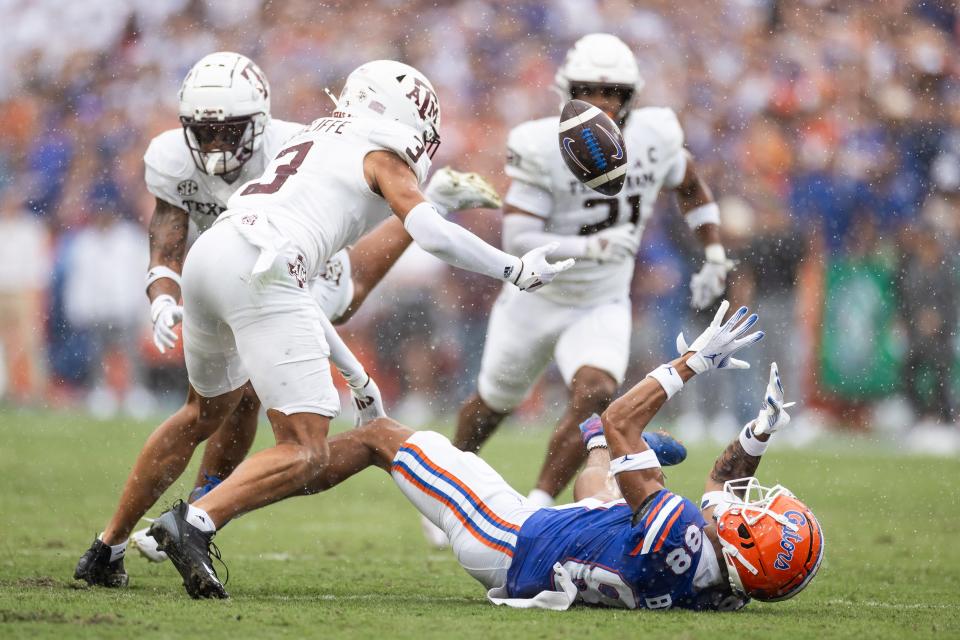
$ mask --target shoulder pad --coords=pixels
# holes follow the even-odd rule
[[[557,153],[559,117],[549,117],[523,123],[512,129],[508,135],[507,144],[507,159],[505,169],[506,174],[514,180],[522,181],[547,190],[551,189],[549,154]]]
[[[191,176],[196,169],[181,129],[171,129],[157,136],[151,141],[144,155],[144,161],[148,170],[174,180],[180,180]]]
[[[368,137],[371,143],[393,152],[400,156],[413,170],[417,177],[419,183],[423,184],[430,169],[431,159],[428,154],[424,151],[418,135],[414,129],[406,125],[392,121],[376,119],[367,119],[371,122]]]
[[[265,129],[264,149],[269,159],[282,149],[281,148],[289,140],[304,129],[303,124],[271,118]]]
[[[650,129],[654,131],[661,140],[663,157],[670,157],[682,149],[684,142],[684,134],[676,114],[671,108],[659,107],[646,107],[632,112],[630,117],[636,119]]]

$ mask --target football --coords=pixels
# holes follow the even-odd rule
[[[584,101],[572,99],[563,106],[558,134],[561,154],[566,165],[578,180],[590,188],[604,195],[613,196],[621,191],[624,185],[628,158],[625,151],[622,134],[617,124],[600,109]]]

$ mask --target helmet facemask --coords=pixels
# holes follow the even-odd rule
[[[210,175],[224,176],[239,170],[253,155],[264,129],[263,113],[245,116],[219,119],[202,119],[185,116],[180,117],[186,141],[196,166],[200,170]]]

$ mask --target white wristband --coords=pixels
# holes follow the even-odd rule
[[[647,377],[651,377],[659,383],[666,393],[668,400],[683,387],[683,381],[675,367],[667,364],[663,364],[658,367],[647,374]]]
[[[712,263],[725,264],[727,260],[724,246],[718,243],[714,243],[706,246],[704,252],[706,261]]]
[[[720,213],[718,205],[714,202],[710,202],[690,210],[685,215],[685,219],[689,227],[694,230],[706,224],[720,224]]]
[[[158,265],[149,269],[146,275],[146,288],[149,288],[152,283],[158,280],[167,278],[173,280],[178,286],[181,286],[181,280],[180,275],[170,268],[162,265]]]
[[[586,448],[588,452],[594,449],[601,448],[607,448],[608,446],[605,436],[601,433],[590,438],[590,439],[587,443]]]
[[[755,457],[761,457],[765,452],[768,446],[769,442],[763,442],[758,440],[752,429],[753,423],[751,422],[746,425],[740,433],[739,438],[739,442],[741,446],[748,455]]]
[[[660,468],[661,464],[657,458],[655,453],[652,449],[648,449],[641,452],[633,454],[629,454],[610,461],[610,475],[616,475],[624,472],[656,468]]]

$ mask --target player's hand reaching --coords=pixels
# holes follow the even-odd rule
[[[476,208],[485,208],[494,209],[502,207],[502,200],[494,187],[484,178],[476,173],[467,173],[455,171],[449,167],[443,167],[434,173],[425,188],[424,194],[433,205],[444,215],[450,212]]]
[[[361,387],[350,387],[351,392],[356,410],[354,422],[355,427],[361,426],[373,420],[387,415],[385,411],[381,394],[379,389],[372,377],[367,374],[367,382]]]
[[[151,304],[151,319],[153,323],[153,342],[161,354],[174,347],[179,338],[173,328],[183,320],[183,309],[171,295],[164,294],[156,297]]]
[[[753,431],[755,435],[772,434],[789,424],[791,418],[786,409],[796,404],[792,403],[784,403],[784,390],[779,375],[777,364],[773,362],[771,366],[764,404],[753,426]]]
[[[620,262],[634,258],[639,248],[640,236],[634,224],[626,224],[605,229],[587,237],[585,257],[602,263],[607,262]]]
[[[708,307],[725,291],[727,274],[733,266],[733,262],[725,258],[718,261],[707,260],[699,271],[692,276],[690,282],[691,296],[691,305],[694,309],[702,310]]]
[[[550,283],[558,274],[568,269],[574,265],[574,259],[568,259],[552,263],[547,261],[546,256],[557,248],[557,243],[553,243],[530,250],[520,258],[520,266],[515,276],[509,280],[522,291],[532,291]]]
[[[691,352],[695,353],[687,360],[687,365],[698,374],[716,368],[748,369],[750,365],[746,362],[733,357],[737,352],[763,339],[764,333],[759,331],[746,335],[759,318],[755,313],[746,318],[748,311],[747,307],[740,307],[724,324],[723,319],[730,305],[728,301],[724,299],[710,325],[689,347],[682,333],[677,336],[677,347],[681,355]]]

